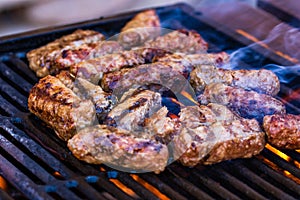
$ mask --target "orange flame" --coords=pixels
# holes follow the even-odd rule
[[[136,198],[138,197],[136,193],[131,189],[124,185],[123,183],[116,179],[109,179],[109,180],[124,192],[129,195],[135,198]]]
[[[279,56],[284,58],[294,63],[299,63],[299,60],[296,59],[291,57],[289,55],[282,53],[284,52],[279,51],[275,51],[270,48],[267,44],[262,41],[261,41],[254,36],[248,33],[243,30],[239,29],[235,30],[240,34],[252,41],[265,48],[270,50]]]
[[[139,176],[133,174],[129,175],[136,181],[142,185],[150,191],[160,199],[163,200],[169,200],[169,198],[163,194],[157,189],[153,186],[139,177]]]
[[[172,102],[177,104],[182,107],[185,105],[183,104],[174,98],[170,98]]]
[[[168,113],[168,115],[171,119],[175,119],[180,118],[178,116],[172,113]]]
[[[182,91],[181,94],[192,102],[196,104],[196,105],[200,105],[199,104],[188,92],[184,91]]]
[[[5,191],[7,191],[7,184],[5,179],[1,176],[0,177],[0,189],[1,189]]]
[[[292,158],[287,155],[279,150],[275,148],[268,144],[266,144],[265,147],[271,151],[276,154],[280,157],[289,162],[293,161],[292,160]]]

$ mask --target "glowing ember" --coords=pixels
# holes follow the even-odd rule
[[[63,179],[64,177],[59,173],[61,172],[55,171],[53,174],[53,176],[59,179]]]
[[[300,88],[299,88],[296,90],[292,91],[292,93],[285,97],[283,99],[288,102],[295,100],[300,99]]]
[[[163,194],[157,189],[153,186],[139,177],[139,176],[133,174],[129,175],[136,181],[142,185],[150,191],[160,199],[163,200],[168,200],[169,198]]]
[[[168,113],[168,116],[172,119],[180,118],[178,116],[172,113]]]
[[[181,94],[192,102],[196,104],[196,105],[200,105],[199,104],[188,92],[184,91],[182,91]]]
[[[5,180],[1,175],[0,177],[0,189],[5,190],[3,191],[7,191],[7,184]]]
[[[123,183],[116,179],[109,179],[110,181],[124,192],[129,195],[135,198],[138,198],[137,194],[132,190],[123,184]]]

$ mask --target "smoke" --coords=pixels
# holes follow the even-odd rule
[[[282,66],[273,64],[269,64],[265,66],[264,67],[264,68],[272,71],[277,75],[281,83],[285,83],[288,84],[295,80],[295,79],[299,78],[300,74],[300,65],[288,66]]]

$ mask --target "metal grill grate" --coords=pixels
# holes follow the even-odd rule
[[[27,36],[20,36],[14,39],[9,39],[1,43],[0,82],[0,174],[6,181],[18,194],[14,196],[7,190],[0,190],[0,198],[8,198],[13,197],[25,199],[300,199],[300,152],[289,150],[283,150],[280,155],[277,150],[268,145],[259,156],[249,159],[239,159],[209,166],[198,166],[194,168],[184,167],[177,163],[173,163],[163,172],[157,175],[152,173],[140,174],[130,174],[114,170],[102,165],[90,165],[82,162],[73,157],[67,148],[65,143],[59,140],[51,129],[47,128],[43,122],[28,112],[27,107],[27,99],[30,89],[38,80],[29,69],[24,55],[26,51],[52,40],[77,28],[91,28],[105,33],[109,35],[120,29],[125,22],[135,14],[130,13],[105,20],[98,20],[56,29],[43,31]],[[231,38],[235,33],[226,34],[213,28],[211,22],[204,23],[200,13],[195,12],[189,7],[182,4],[157,9],[163,25],[168,28],[178,29],[183,27],[200,31],[201,35],[211,44],[210,51],[226,50],[230,52],[244,46],[240,41],[248,41]],[[275,60],[265,59],[259,64],[275,63],[283,59]],[[248,67],[254,60],[249,63],[243,59],[243,66]],[[262,57],[260,53],[253,50],[252,54]],[[289,110],[295,110],[293,105],[287,105]]]

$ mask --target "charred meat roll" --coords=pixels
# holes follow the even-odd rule
[[[62,37],[39,48],[32,50],[26,54],[29,62],[29,67],[35,72],[38,77],[43,77],[47,75],[57,73],[57,69],[52,66],[55,59],[62,51],[69,49],[73,49],[79,47],[80,45],[92,43],[104,40],[104,35],[95,31],[89,30],[78,30],[70,34]]]
[[[70,69],[71,73],[77,76],[88,80],[96,84],[101,79],[103,74],[106,73],[120,70],[121,68],[144,64],[152,61],[153,57],[157,55],[162,55],[166,53],[165,51],[159,49],[147,48],[138,49],[127,51],[123,51],[123,52],[105,55],[98,58],[87,60],[76,64],[71,66]]]
[[[137,137],[128,131],[104,125],[98,125],[96,126],[87,128],[82,130],[76,135],[68,141],[68,147],[77,158],[93,164],[100,164],[102,163],[111,166],[117,167],[120,169],[128,171],[138,171],[142,172],[153,171],[158,172],[163,171],[167,164],[169,154],[166,145],[159,143],[152,139]]]
[[[158,57],[158,56],[154,58],[154,61],[159,62],[176,62],[180,63],[184,65],[198,66],[199,65],[216,65],[216,66],[228,63],[229,61],[229,56],[230,55],[225,52],[221,52],[217,53],[211,53],[191,54],[186,54],[180,53],[168,54],[161,56],[163,57]]]
[[[227,106],[241,116],[245,118],[250,118],[250,119],[254,118],[261,122],[262,122],[264,116],[268,115],[279,114],[285,114],[285,107],[282,102],[268,95],[258,93],[254,91],[247,91],[241,88],[233,87],[225,85],[221,83],[214,83],[209,85],[205,88],[204,93],[197,98],[202,104],[215,103],[221,104]]]
[[[28,102],[28,106],[30,111],[41,119],[53,128],[58,136],[62,139],[66,141],[76,134],[78,130],[90,125],[94,123],[95,117],[95,112],[94,107],[92,102],[88,100],[83,100],[78,97],[72,90],[68,88],[58,79],[52,76],[48,75],[40,80],[32,89],[29,95]]]
[[[182,90],[182,89],[187,83],[187,81],[184,75],[185,75],[186,68],[182,65],[177,63],[162,63],[158,62],[149,64],[141,65],[134,68],[128,68],[117,71],[110,73],[104,75],[101,81],[102,88],[106,91],[113,91],[119,93],[122,91],[126,91],[126,88],[137,88],[144,85],[158,84],[170,89],[171,91],[175,93]]]
[[[144,47],[161,49],[172,52],[176,52],[189,54],[196,53],[203,53],[207,51],[208,47],[208,45],[206,41],[195,31],[190,31],[182,29],[183,30],[179,30],[173,31],[162,36],[160,36],[155,39],[146,42],[144,46]]]
[[[143,127],[144,119],[150,116],[158,110],[161,106],[161,97],[159,93],[148,90],[145,90],[128,97],[122,102],[117,105],[109,112],[107,117],[106,124],[130,131],[139,131],[144,129]]]
[[[238,158],[248,158],[259,153],[263,149],[265,144],[264,133],[262,132],[258,123],[255,119],[244,119],[238,116],[224,106],[216,104],[208,104],[208,106],[190,106],[182,109],[180,113],[180,120],[182,124],[181,132],[174,140],[175,151],[176,155],[174,157],[179,157],[179,161],[184,165],[189,166],[194,166],[198,164],[206,164],[204,165],[212,164],[227,160]]]
[[[243,88],[247,90],[252,90],[257,92],[263,94],[274,96],[279,92],[280,88],[280,83],[278,78],[272,71],[263,69],[257,70],[229,70],[218,68],[212,65],[200,65],[193,70],[190,75],[190,82],[197,94],[200,94],[204,89],[206,85],[213,83],[223,83],[232,86]]]
[[[286,114],[282,115],[275,115],[265,116],[263,120],[263,127],[266,133],[268,142],[273,145],[279,148],[295,149],[299,149],[300,147],[300,115]]]
[[[70,67],[70,66],[85,60],[93,59],[104,55],[122,51],[123,49],[119,43],[115,41],[98,41],[100,42],[91,43],[82,45],[74,49],[70,49],[64,50],[57,55],[53,63],[57,69],[65,69]]]
[[[125,48],[129,48],[135,46],[143,44],[146,40],[152,39],[160,35],[160,22],[159,18],[156,13],[155,10],[148,10],[139,13],[123,27],[119,36],[118,35],[118,40]]]

